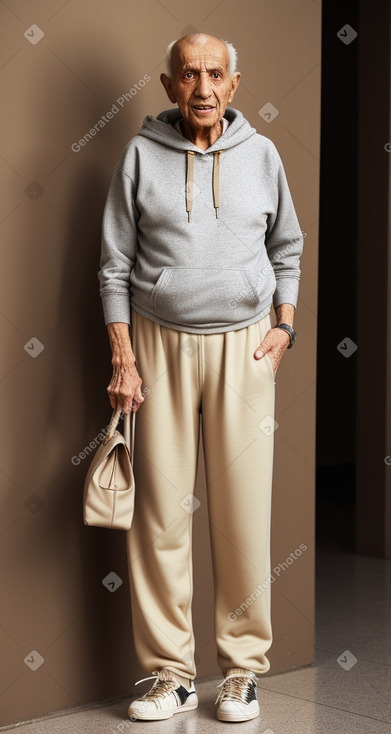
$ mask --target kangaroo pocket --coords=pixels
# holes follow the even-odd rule
[[[223,325],[239,322],[253,317],[259,309],[259,298],[250,271],[234,269],[190,268],[164,268],[160,275],[152,292],[152,310],[155,315],[169,322],[198,326],[214,324]]]

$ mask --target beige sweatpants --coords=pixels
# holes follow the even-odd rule
[[[133,524],[127,535],[128,558],[135,647],[140,664],[149,672],[165,667],[186,678],[194,679],[196,675],[191,607],[193,590],[192,563],[192,506],[197,463],[200,419],[202,423],[214,587],[215,633],[218,663],[223,673],[227,667],[247,668],[258,674],[266,673],[271,666],[265,654],[272,644],[270,607],[270,525],[273,460],[275,385],[272,363],[269,356],[256,360],[253,355],[271,325],[270,314],[255,324],[239,330],[216,334],[195,335],[162,327],[132,310],[132,344],[146,397],[137,414],[135,438],[135,461],[136,497]]]

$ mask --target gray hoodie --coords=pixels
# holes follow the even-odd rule
[[[283,303],[297,304],[300,274],[299,259],[302,252],[303,240],[280,157],[272,141],[256,132],[238,110],[227,107],[224,115],[229,124],[225,131],[211,147],[204,151],[192,144],[174,126],[182,118],[179,109],[166,110],[156,118],[147,115],[138,134],[125,146],[114,172],[104,211],[99,279],[105,322],[130,322],[131,308],[159,324],[190,333],[214,333],[240,329],[259,320],[269,313],[273,302],[275,307]]]

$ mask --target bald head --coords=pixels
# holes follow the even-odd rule
[[[206,51],[210,57],[220,58],[218,59],[224,63],[225,68],[231,76],[236,72],[237,56],[236,50],[232,44],[207,34],[201,33],[190,34],[170,43],[167,48],[166,53],[166,65],[168,76],[172,77],[177,73],[178,69],[183,67],[183,60],[188,54],[189,50],[197,50],[197,46],[201,54]]]

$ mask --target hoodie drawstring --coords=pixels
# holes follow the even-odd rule
[[[186,209],[188,216],[188,222],[190,222],[192,208],[193,206],[194,180],[194,162],[195,152],[188,150],[187,153],[187,160],[186,183]]]
[[[188,150],[187,153],[186,180],[185,190],[186,202],[186,210],[188,217],[188,222],[190,222],[194,196],[194,168],[195,152]],[[213,198],[216,217],[217,219],[219,216],[220,200],[220,157],[221,151],[215,151],[213,154],[213,171],[212,178]]]
[[[220,199],[220,157],[221,151],[216,151],[213,155],[213,194],[214,204],[216,215],[217,219],[219,215]]]

